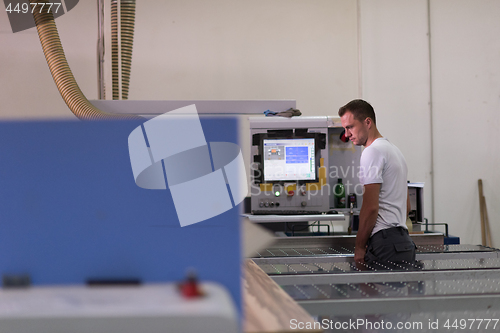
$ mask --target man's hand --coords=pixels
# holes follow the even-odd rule
[[[360,248],[356,247],[355,250],[354,254],[354,258],[355,262],[359,263],[363,263],[365,262],[364,257],[366,252],[366,248]]]
[[[359,250],[356,246],[355,250],[354,255],[355,264],[357,269],[361,271],[367,270],[367,266],[366,268],[364,257],[366,252],[366,248],[364,248],[360,247]]]

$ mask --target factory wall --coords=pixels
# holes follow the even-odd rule
[[[493,0],[470,1],[462,0],[431,1],[432,57],[433,127],[434,147],[435,195],[436,220],[449,222],[454,233],[461,235],[468,242],[480,243],[481,237],[477,179],[483,179],[490,225],[494,247],[500,247],[500,174],[498,170],[500,165],[500,50],[500,22],[498,18],[500,14],[500,2]]]
[[[365,0],[259,0],[249,1],[211,0],[160,1],[138,1],[130,99],[295,99],[304,115],[335,115],[339,106],[360,96],[372,102],[377,112],[380,132],[401,148],[409,164],[410,181],[425,181],[425,215],[432,221],[450,223],[450,232],[461,237],[463,243],[480,243],[477,179],[483,178],[494,245],[500,246],[499,210],[497,206],[499,177],[494,168],[500,163],[497,134],[499,130],[500,79],[499,2],[495,0],[382,0],[375,1]],[[12,34],[4,10],[0,14],[0,119],[73,117],[60,97],[49,73],[35,29]],[[69,63],[82,90],[91,99],[97,98],[97,71],[96,58],[97,10],[95,2],[81,1],[72,11],[56,20]],[[109,27],[107,33],[107,99],[110,95]],[[248,147],[247,122],[242,119],[242,148]]]
[[[497,170],[500,160],[500,148],[497,136],[500,130],[500,41],[497,37],[500,31],[500,24],[497,19],[500,12],[500,1],[436,0],[385,0],[377,1],[361,0],[361,27],[362,95],[377,108],[381,133],[399,146],[405,155],[408,163],[410,181],[425,181],[425,214],[430,221],[449,223],[451,233],[461,237],[462,243],[480,244],[481,240],[478,191],[477,180],[483,179],[491,231],[494,246],[500,246],[499,210],[498,206],[500,177]]]

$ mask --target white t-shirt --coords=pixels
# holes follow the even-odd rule
[[[378,138],[369,146],[363,150],[360,162],[360,183],[364,185],[377,183],[381,184],[379,198],[379,209],[376,223],[371,234],[372,235],[381,230],[400,226],[406,228],[407,204],[407,167],[405,159],[403,155],[399,149],[385,138]]]

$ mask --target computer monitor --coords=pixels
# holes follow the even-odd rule
[[[283,181],[312,180],[316,180],[316,173],[315,138],[284,138],[282,139],[263,139],[263,165],[264,181]]]

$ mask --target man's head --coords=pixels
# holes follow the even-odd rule
[[[342,126],[345,128],[345,136],[349,139],[356,145],[366,145],[370,132],[377,134],[375,113],[373,107],[368,102],[358,99],[350,102],[340,108],[338,113],[341,119]]]

